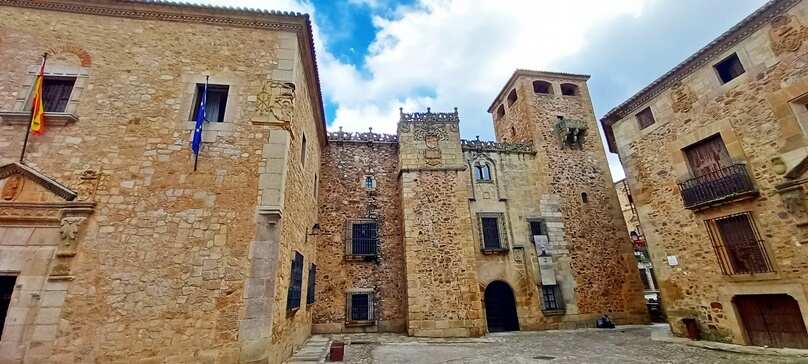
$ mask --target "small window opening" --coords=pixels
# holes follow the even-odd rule
[[[477,164],[474,169],[475,179],[478,181],[491,181],[491,176],[490,167],[487,163],[485,164]]]
[[[722,82],[723,83],[727,83],[736,78],[745,72],[745,70],[738,57],[736,53],[734,53],[714,66]]]
[[[224,122],[225,113],[229,89],[229,85],[216,85],[208,84],[208,87],[205,110],[205,120],[211,122]],[[190,120],[196,120],[197,115],[202,102],[202,97],[205,92],[205,84],[197,84],[195,100],[195,106],[191,115]]]
[[[587,203],[589,202],[588,195],[586,192],[582,192],[584,193],[581,193],[581,198],[583,203]]]
[[[562,121],[564,118],[565,117],[561,115],[557,115],[557,117],[558,121]]]
[[[544,230],[542,226],[542,221],[529,221],[529,225],[531,233],[532,236],[541,235],[545,235]]]
[[[497,110],[496,113],[496,118],[499,119],[505,116],[505,112],[504,105],[500,105]]]
[[[552,86],[549,82],[543,81],[534,81],[533,83],[533,87],[534,93],[547,94],[552,94]]]
[[[647,128],[655,123],[655,119],[651,110],[650,107],[647,107],[635,115],[641,130]]]
[[[566,83],[560,85],[562,95],[569,96],[577,96],[578,94],[578,88],[577,86],[573,84]]]
[[[515,101],[517,100],[517,96],[516,91],[514,88],[508,95],[507,100],[508,107],[512,106]]]
[[[49,77],[45,77],[42,84],[42,101],[45,112],[53,112],[60,113],[65,111],[74,87],[76,79],[75,78]]]
[[[365,188],[368,189],[372,189],[375,187],[374,180],[372,176],[366,176],[365,179]]]
[[[560,287],[557,285],[541,285],[542,297],[542,309],[546,311],[557,311],[563,309],[563,302],[561,296]]]
[[[516,137],[516,132],[515,127],[512,126],[511,129],[511,136],[514,141]]]
[[[305,134],[302,135],[301,155],[301,164],[305,166],[305,160],[306,154],[307,142]]]
[[[307,304],[313,304],[315,301],[316,270],[316,266],[313,262],[310,266],[308,279],[307,292],[307,301],[306,299]]]
[[[4,324],[8,311],[11,301],[11,298],[13,293],[16,282],[16,276],[0,276],[0,337],[2,336],[3,328]]]

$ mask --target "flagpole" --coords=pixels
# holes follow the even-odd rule
[[[20,157],[20,164],[24,164],[24,157],[27,147],[27,143],[29,138],[31,126],[34,116],[36,109],[32,104],[30,117],[26,129],[25,127],[26,133]],[[40,69],[40,73],[37,74],[37,79],[42,76],[44,78],[41,74],[41,72],[44,68],[46,62],[47,56],[46,52],[43,56],[43,61]],[[35,86],[36,88],[36,81]]]
[[[206,82],[204,90],[203,101],[206,97],[207,89],[208,87],[209,75],[206,75]],[[195,155],[194,168],[194,172],[198,171],[197,170],[198,157],[199,153],[197,152]],[[200,104],[200,107],[206,107],[206,103],[204,104]],[[200,143],[200,150],[201,148],[201,141]],[[204,112],[203,110],[203,114],[204,116]]]

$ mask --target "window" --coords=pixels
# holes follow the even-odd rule
[[[13,293],[16,282],[16,276],[0,276],[0,337],[2,337],[2,333],[4,324],[9,307],[11,302],[11,298]]]
[[[553,85],[548,82],[544,81],[534,81],[533,83],[533,87],[534,93],[547,94],[551,94],[553,93],[552,86]]]
[[[744,212],[738,214],[707,220],[705,222],[723,274],[727,275],[763,273],[773,271],[761,238],[750,212]]]
[[[301,302],[302,283],[303,267],[303,257],[299,252],[295,252],[295,256],[291,263],[290,285],[289,285],[287,297],[287,310],[299,309]]]
[[[563,304],[561,297],[560,287],[557,285],[541,285],[542,301],[542,311],[556,311],[564,309]]]
[[[565,83],[560,85],[560,87],[562,95],[569,96],[577,96],[578,94],[578,88],[575,84]]]
[[[76,78],[45,77],[42,86],[42,99],[45,112],[53,112],[58,113],[65,112],[68,103],[75,84]]]
[[[346,223],[346,235],[345,239],[346,245],[346,255],[354,257],[375,257],[377,254],[378,234],[376,221],[371,219],[358,219],[356,220],[351,220]]]
[[[307,142],[305,134],[302,135],[301,154],[301,165],[305,166],[305,160],[306,154]]]
[[[316,173],[314,177],[313,191],[313,195],[315,199],[316,200],[318,196],[318,177]]]
[[[480,181],[492,181],[491,175],[490,166],[486,163],[481,164],[477,163],[474,167],[475,180]]]
[[[515,127],[512,126],[511,129],[511,137],[514,141],[516,137],[516,132]]]
[[[646,128],[654,124],[655,120],[652,112],[649,106],[638,113],[637,112],[636,116],[639,126],[641,130]]]
[[[589,202],[588,198],[588,194],[586,192],[582,192],[584,193],[581,193],[581,198],[583,203],[587,203]]]
[[[512,106],[515,101],[517,100],[517,96],[516,91],[514,88],[508,95],[507,97],[507,101],[508,107]]]
[[[347,320],[349,323],[366,322],[375,320],[374,300],[375,296],[372,289],[354,291],[348,292],[347,301]]]
[[[505,116],[505,112],[504,105],[500,105],[497,109],[496,114],[496,119],[499,119]]]
[[[370,175],[366,175],[364,178],[364,185],[365,189],[369,190],[377,188],[376,187],[376,181],[374,177]]]
[[[720,134],[716,134],[686,148],[684,150],[687,160],[694,177],[703,176],[717,171],[730,166],[732,162],[722,138]]]
[[[539,220],[535,220],[533,221],[529,221],[529,225],[531,234],[531,236],[543,235],[547,235],[544,232],[543,222]]]
[[[499,213],[480,213],[478,216],[482,241],[482,249],[485,251],[506,251],[508,247],[507,242],[503,233],[503,214]]]
[[[736,78],[745,72],[745,70],[738,57],[736,53],[734,53],[714,66],[722,83],[726,83]]]
[[[212,122],[223,122],[224,118],[228,95],[229,87],[228,85],[216,85],[208,84],[208,88],[205,111],[205,120]],[[205,88],[205,84],[197,84],[197,88],[194,106],[190,120],[196,120],[201,103]]]
[[[307,299],[306,304],[313,304],[315,301],[316,274],[316,266],[313,262],[310,266],[308,279],[307,292]]]
[[[648,291],[652,289],[649,282],[648,275],[645,269],[639,269],[639,273],[643,287],[644,290]]]
[[[560,115],[557,115],[557,120],[560,121],[564,120],[564,116]]]

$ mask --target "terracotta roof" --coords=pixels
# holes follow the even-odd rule
[[[512,75],[492,102],[487,111],[491,113],[499,100],[503,98],[505,94],[512,86],[512,85],[519,76],[547,77],[554,78],[566,78],[564,79],[577,78],[587,80],[591,77],[589,75],[558,72],[553,72],[536,70],[522,69],[516,69]]]

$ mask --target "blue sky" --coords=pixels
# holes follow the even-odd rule
[[[345,131],[365,131],[371,126],[375,132],[394,133],[400,107],[411,112],[431,107],[433,111],[449,111],[458,106],[461,118],[461,137],[493,140],[493,126],[487,108],[513,71],[518,68],[590,74],[589,86],[597,118],[660,76],[764,4],[765,0],[569,0],[563,1],[523,0],[265,0],[258,7],[270,9],[297,11],[312,14],[326,112],[330,130],[342,126]],[[206,2],[227,5],[257,7],[254,2],[242,0],[212,0]],[[614,180],[624,177],[616,155],[608,155]]]

